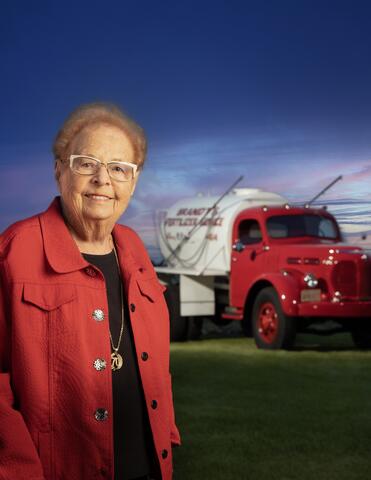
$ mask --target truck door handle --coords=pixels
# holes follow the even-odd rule
[[[232,249],[235,250],[235,251],[240,253],[241,252],[245,249],[245,245],[240,241],[235,242],[232,246]]]

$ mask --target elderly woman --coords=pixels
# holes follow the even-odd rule
[[[10,480],[172,479],[172,445],[181,444],[175,423],[169,369],[169,318],[163,291],[142,241],[132,229],[117,223],[133,195],[145,159],[146,141],[142,129],[113,105],[89,104],[75,110],[61,128],[54,143],[55,173],[60,193],[45,212],[12,225],[0,236],[0,478]]]

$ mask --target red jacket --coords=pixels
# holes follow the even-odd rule
[[[0,480],[88,480],[113,478],[113,434],[111,368],[98,371],[93,367],[94,359],[103,358],[110,365],[110,347],[107,297],[103,275],[82,257],[65,224],[56,198],[46,212],[11,225],[0,238]],[[165,287],[160,284],[143,243],[135,232],[127,226],[116,225],[113,231],[135,340],[137,359],[158,460],[164,480],[172,479],[172,445],[180,444],[180,438],[174,419],[171,382],[169,371],[169,316],[163,293]],[[98,407],[108,410],[108,419],[99,421],[94,417]],[[98,321],[99,315],[94,315],[94,310],[103,310],[104,320]],[[157,408],[150,408],[153,400],[157,400]]]

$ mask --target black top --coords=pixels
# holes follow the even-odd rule
[[[124,319],[124,327],[120,346],[118,351],[123,359],[123,365],[121,369],[112,371],[114,434],[114,458],[115,480],[126,480],[150,474],[153,469],[154,454],[152,437],[136,358],[135,347],[130,321],[130,316],[124,289],[123,287]],[[83,254],[84,259],[99,268],[105,278],[109,311],[109,325],[114,346],[117,347],[121,326],[121,281],[114,251],[110,253],[102,255]],[[110,359],[107,359],[107,368],[110,368]]]

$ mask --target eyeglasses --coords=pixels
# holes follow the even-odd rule
[[[133,180],[137,172],[138,167],[137,164],[126,162],[109,162],[105,163],[91,156],[81,155],[70,155],[70,167],[73,172],[82,175],[94,175],[98,173],[99,169],[103,166],[107,169],[109,176],[116,181],[125,182]]]

